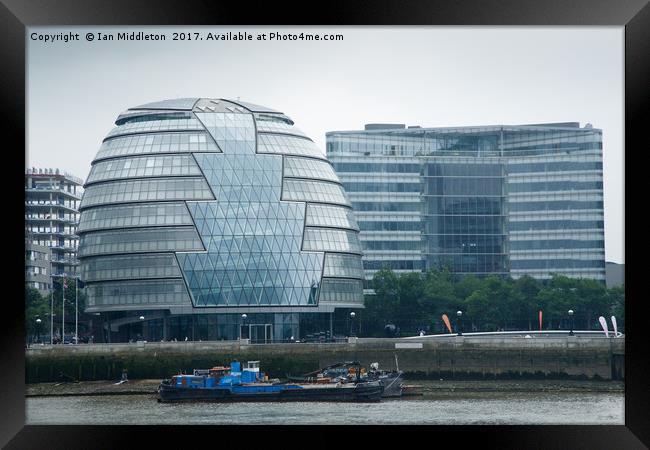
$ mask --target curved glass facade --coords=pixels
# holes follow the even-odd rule
[[[358,225],[345,192],[329,161],[313,142],[282,113],[251,104],[219,99],[179,99],[135,107],[121,114],[94,159],[80,207],[80,243],[81,277],[88,285],[88,312],[99,312],[106,320],[104,340],[120,341],[132,337],[132,328],[150,340],[178,338],[188,333],[188,322],[194,337],[197,323],[213,324],[215,328],[205,332],[211,339],[232,339],[242,337],[268,341],[300,336],[300,314],[333,313],[335,308],[362,308],[363,300],[361,250]]]

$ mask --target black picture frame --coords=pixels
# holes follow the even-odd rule
[[[182,1],[90,0],[2,0],[0,7],[0,48],[3,127],[13,139],[13,146],[3,145],[5,159],[11,159],[8,186],[17,191],[23,183],[18,180],[25,162],[18,149],[25,148],[25,28],[31,26],[95,25],[228,25],[241,24],[272,25],[513,25],[526,26],[559,25],[625,26],[625,139],[628,159],[639,159],[647,145],[642,139],[646,126],[643,113],[648,111],[650,11],[647,0],[610,1],[606,0],[541,1],[529,0],[436,0],[418,3],[381,0],[344,3],[340,1],[289,8],[278,2],[209,2],[198,0]],[[22,286],[13,280],[25,279],[22,265],[17,261],[5,268],[3,282],[12,286],[11,292],[4,289],[2,340],[3,367],[0,400],[4,413],[0,427],[0,444],[10,448],[129,448],[139,445],[149,445],[151,440],[188,445],[198,436],[221,445],[242,445],[251,439],[262,445],[295,431],[259,427],[251,432],[234,427],[219,427],[217,439],[213,427],[191,427],[189,432],[178,433],[178,427],[56,426],[24,426],[25,408],[24,385],[24,309]],[[650,441],[648,369],[643,322],[644,298],[636,275],[644,265],[628,263],[625,272],[627,300],[626,341],[625,426],[439,426],[429,432],[416,434],[430,445],[440,445],[445,435],[461,446],[471,438],[480,440],[482,447],[529,449],[536,448],[644,448]],[[338,445],[369,445],[363,441],[371,434],[380,439],[394,437],[413,446],[411,429],[397,437],[392,427],[372,428],[354,427],[353,436],[359,428],[365,431],[352,440],[337,438]],[[20,212],[14,211],[5,236],[22,235],[25,227],[19,222]],[[642,191],[637,178],[626,172],[625,191],[629,194]],[[299,445],[296,440],[322,440],[328,436],[326,428],[322,433],[291,438],[293,447]],[[13,210],[23,209],[23,193],[6,197]],[[625,225],[626,234],[636,236],[644,221],[628,221]],[[24,249],[22,239],[10,239],[12,255],[21,255]],[[628,258],[641,252],[634,243],[624,247]],[[294,17],[287,16],[287,9],[292,9]]]

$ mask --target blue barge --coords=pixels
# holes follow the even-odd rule
[[[249,361],[246,368],[241,369],[241,363],[234,361],[227,367],[217,367],[207,370],[195,370],[193,375],[175,375],[169,380],[163,380],[158,387],[159,402],[200,401],[231,402],[250,401],[324,401],[347,402],[380,402],[384,387],[380,381],[363,381],[359,379],[334,383],[296,383],[268,382],[268,377],[259,373],[259,361]]]

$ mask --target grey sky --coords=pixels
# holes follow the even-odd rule
[[[623,158],[624,96],[624,27],[259,27],[244,26],[238,27],[31,27],[27,33],[27,167],[58,167],[86,179],[91,161],[118,114],[129,107],[157,100],[182,97],[206,97],[237,98],[283,111],[324,150],[325,131],[361,129],[366,122],[392,122],[430,127],[576,121],[603,129],[606,260],[624,263]],[[320,34],[343,33],[344,41],[171,41],[173,31],[216,33],[245,31],[254,35],[271,32]],[[86,32],[114,33],[127,31],[166,32],[167,41],[85,41]],[[29,39],[31,33],[79,33],[82,41],[46,43]]]

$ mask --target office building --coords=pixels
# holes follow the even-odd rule
[[[81,199],[83,182],[80,178],[56,169],[44,169],[30,168],[25,171],[25,239],[26,243],[25,254],[26,282],[46,295],[51,289],[52,276],[76,276],[78,267],[77,254],[78,243],[77,228],[79,218],[78,208]]]
[[[519,276],[528,275],[540,279],[549,279],[554,273],[605,281],[602,161],[602,132],[588,124],[581,128],[577,122],[532,125],[437,128],[406,127],[402,124],[370,124],[360,131],[332,131],[327,133],[327,154],[351,200],[358,223],[364,252],[363,261],[366,279],[370,279],[377,270],[385,267],[397,271],[424,271],[434,267],[446,267],[456,274]]]
[[[340,182],[323,152],[282,112],[234,100],[193,98],[161,101],[131,108],[118,116],[115,128],[106,136],[92,164],[81,206],[79,233],[82,280],[87,283],[88,313],[99,313],[108,332],[104,338],[113,342],[143,338],[149,340],[204,340],[249,338],[256,342],[296,339],[305,332],[305,324],[317,322],[319,329],[331,331],[334,310],[363,308],[361,247],[351,207]]]

